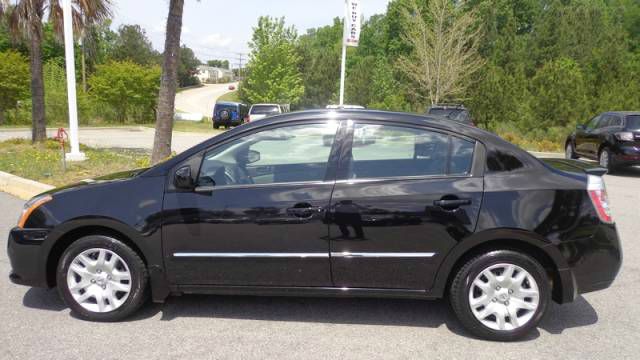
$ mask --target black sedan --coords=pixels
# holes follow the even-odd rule
[[[162,302],[171,294],[193,293],[316,296],[362,296],[430,299],[447,297],[462,324],[474,335],[495,340],[516,340],[536,326],[552,299],[560,303],[571,302],[581,293],[608,288],[616,276],[623,260],[619,240],[609,208],[601,170],[574,160],[541,161],[490,133],[459,123],[418,115],[360,110],[323,110],[285,114],[234,128],[152,168],[100,178],[45,193],[27,202],[18,224],[10,233],[8,246],[13,282],[30,286],[57,287],[64,301],[80,319],[114,321],[128,317],[141,306],[149,293],[154,302]]]
[[[612,172],[621,167],[626,166],[640,165],[640,112],[608,112],[596,116],[584,125],[578,125],[575,132],[568,137],[565,144],[566,159],[577,159],[581,157],[599,161],[600,166]]]

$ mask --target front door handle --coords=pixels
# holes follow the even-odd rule
[[[298,217],[311,217],[315,214],[320,212],[324,209],[322,207],[312,206],[308,206],[306,207],[296,207],[288,208],[287,210],[287,214],[290,215]]]
[[[465,205],[470,205],[471,203],[471,199],[466,198],[462,199],[447,199],[435,200],[433,205],[448,209],[451,209],[459,207]]]

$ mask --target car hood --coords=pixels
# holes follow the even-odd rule
[[[56,194],[75,190],[83,188],[89,186],[104,184],[128,180],[137,176],[149,168],[143,168],[141,169],[129,170],[110,174],[94,178],[85,179],[78,182],[63,186],[55,188],[42,194]]]

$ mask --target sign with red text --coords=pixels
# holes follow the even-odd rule
[[[346,0],[346,8],[344,34],[344,46],[350,46],[357,47],[359,42],[359,38],[361,29],[361,0]]]

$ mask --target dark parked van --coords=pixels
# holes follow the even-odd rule
[[[221,126],[227,127],[241,125],[248,113],[248,106],[244,104],[235,102],[219,102],[215,104],[212,117],[213,121],[213,126],[216,130]]]

